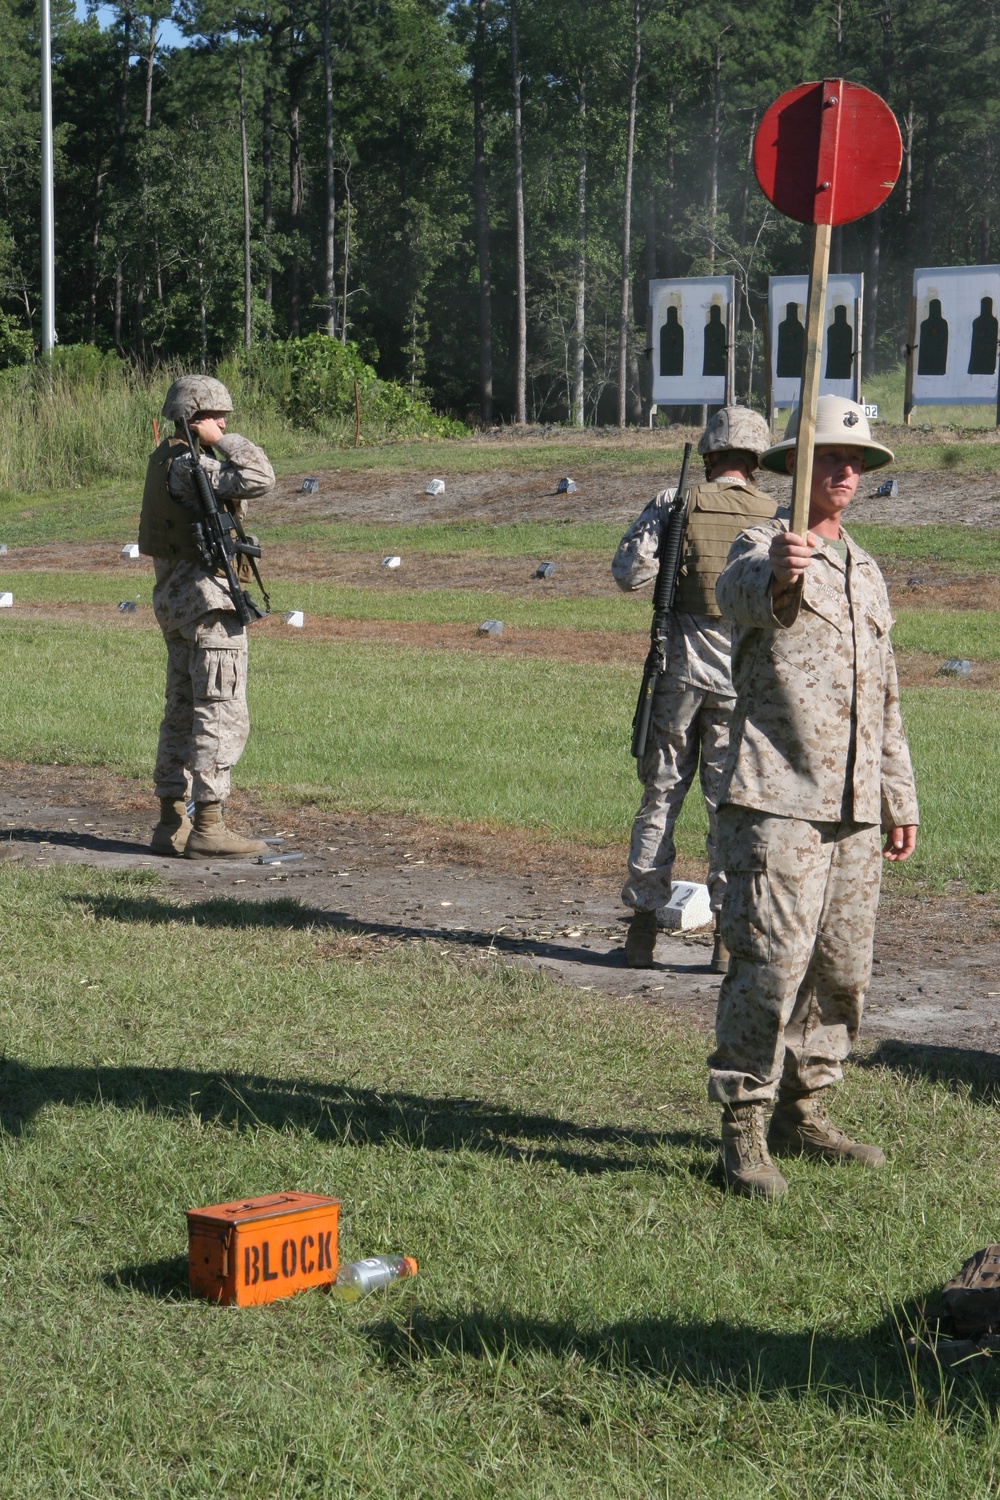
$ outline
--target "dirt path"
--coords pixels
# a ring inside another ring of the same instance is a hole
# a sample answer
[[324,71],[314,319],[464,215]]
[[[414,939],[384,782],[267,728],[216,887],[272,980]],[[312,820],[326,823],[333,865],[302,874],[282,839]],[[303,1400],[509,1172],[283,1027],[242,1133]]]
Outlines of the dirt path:
[[[677,481],[673,470],[655,468],[655,460],[646,471],[582,468],[574,475],[579,489],[572,495],[555,493],[560,472],[554,469],[518,473],[498,472],[447,476],[445,493],[431,497],[424,493],[429,474],[398,474],[316,471],[319,489],[313,494],[301,494],[302,475],[282,478],[267,499],[254,505],[254,521],[264,533],[268,521],[290,523],[317,519],[365,524],[408,525],[423,522],[598,520],[630,522],[656,490]],[[850,514],[855,520],[895,525],[962,524],[984,528],[1000,527],[1000,475],[973,476],[916,470],[899,472],[897,497],[875,496],[883,475],[864,476]],[[790,480],[761,471],[756,482],[783,501],[790,497]]]
[[[660,937],[654,971],[628,971],[622,960],[624,914],[618,899],[623,851],[555,845],[521,834],[474,828],[449,829],[405,817],[351,817],[308,808],[274,809],[242,794],[232,804],[234,822],[265,837],[284,835],[283,848],[301,851],[305,858],[284,866],[163,859],[150,854],[146,846],[153,817],[150,796],[137,784],[101,772],[5,763],[0,765],[0,837],[4,851],[33,867],[81,863],[105,870],[144,869],[158,873],[163,889],[136,902],[136,918],[169,917],[176,902],[202,909],[201,919],[213,924],[254,918],[244,904],[253,903],[264,918],[275,899],[294,902],[299,912],[282,907],[276,920],[314,923],[327,929],[330,954],[358,957],[407,942],[429,943],[456,956],[492,954],[504,961],[527,965],[576,992],[597,989],[628,1002],[660,1005],[710,1030],[719,980],[708,971],[709,934]],[[954,896],[884,900],[878,924],[875,971],[865,1025],[868,1037],[1000,1054],[1000,901]],[[703,873],[694,864],[676,873],[696,880]],[[108,916],[122,920],[120,904]]]

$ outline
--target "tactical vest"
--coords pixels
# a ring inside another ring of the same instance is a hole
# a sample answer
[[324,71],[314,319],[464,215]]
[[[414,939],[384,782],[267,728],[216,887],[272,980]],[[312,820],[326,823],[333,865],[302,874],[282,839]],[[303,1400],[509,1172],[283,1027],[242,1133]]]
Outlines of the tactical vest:
[[715,587],[733,542],[745,528],[774,515],[776,508],[774,499],[750,484],[732,484],[706,481],[691,488],[681,565],[678,575],[674,606],[677,611],[712,617],[722,616],[716,601]]
[[170,561],[184,560],[198,562],[200,557],[192,536],[192,524],[196,517],[193,511],[183,505],[170,494],[168,486],[169,469],[172,461],[188,450],[184,439],[165,438],[149,458],[143,496],[138,539],[141,553]]

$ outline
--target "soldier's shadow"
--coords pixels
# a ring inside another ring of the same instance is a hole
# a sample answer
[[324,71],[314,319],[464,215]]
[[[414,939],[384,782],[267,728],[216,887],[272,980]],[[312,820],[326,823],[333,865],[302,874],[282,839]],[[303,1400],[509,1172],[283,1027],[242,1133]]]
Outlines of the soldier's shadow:
[[950,1089],[967,1091],[975,1101],[994,1104],[1000,1103],[1000,1056],[982,1050],[917,1044],[889,1039],[882,1041],[868,1054],[859,1058],[856,1065],[862,1068],[886,1068],[910,1078],[922,1078]]
[[714,1141],[704,1133],[689,1130],[653,1131],[610,1125],[586,1125],[541,1113],[525,1111],[473,1097],[443,1096],[359,1087],[339,1082],[178,1068],[130,1067],[28,1066],[8,1057],[0,1063],[0,1127],[13,1137],[24,1133],[37,1111],[51,1104],[118,1109],[181,1119],[192,1119],[231,1130],[292,1129],[350,1148],[396,1143],[418,1151],[475,1151],[516,1162],[548,1161],[579,1175],[650,1170],[708,1177],[714,1166]]
[[[293,899],[249,900],[220,897],[181,905],[154,897],[110,894],[86,895],[68,897],[100,919],[156,925],[180,920],[189,925],[240,930],[255,927],[276,927],[305,930],[324,928],[351,935],[408,940],[446,941],[453,946],[594,966],[626,968],[623,947],[610,950],[585,948],[563,940],[509,936],[486,928],[457,928],[363,919],[349,913],[303,905]],[[699,953],[688,963],[657,967],[697,971],[707,966],[708,949],[703,960]]]
[[729,1395],[735,1392],[767,1400],[787,1393],[821,1400],[839,1411],[857,1409],[869,1417],[876,1406],[895,1424],[921,1404],[940,1400],[943,1384],[956,1383],[956,1400],[960,1402],[966,1389],[973,1414],[1000,1398],[1000,1361],[982,1361],[955,1375],[943,1371],[932,1356],[910,1354],[904,1341],[923,1327],[917,1302],[887,1310],[869,1330],[854,1335],[821,1330],[783,1331],[721,1321],[708,1322],[671,1316],[628,1319],[582,1329],[569,1322],[522,1315],[513,1310],[491,1313],[476,1309],[430,1314],[414,1311],[406,1320],[381,1319],[366,1330],[377,1356],[392,1368],[412,1369],[441,1356],[485,1361],[492,1369],[509,1362],[536,1363],[539,1355],[581,1361],[622,1379],[636,1377],[673,1387],[679,1382]]

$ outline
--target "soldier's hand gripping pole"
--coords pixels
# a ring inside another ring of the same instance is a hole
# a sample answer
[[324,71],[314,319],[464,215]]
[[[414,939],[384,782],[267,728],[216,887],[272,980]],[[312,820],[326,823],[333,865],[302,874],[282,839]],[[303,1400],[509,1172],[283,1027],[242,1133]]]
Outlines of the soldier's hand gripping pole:
[[658,549],[658,569],[654,591],[650,646],[646,660],[632,727],[631,755],[640,760],[645,753],[654,696],[659,680],[666,672],[666,648],[675,596],[688,508],[688,475],[692,444],[686,442],[677,489],[661,528]]
[[[202,464],[187,418],[181,417],[183,428],[192,460],[194,484],[202,514],[200,529],[205,565],[222,571],[240,623],[245,627],[264,617],[265,612],[269,612],[270,602],[257,569],[256,560],[261,554],[261,548],[247,539],[237,516],[227,510],[220,513],[208,474]],[[242,589],[233,565],[233,558],[247,556],[265,601],[265,611],[261,610],[248,592]]]

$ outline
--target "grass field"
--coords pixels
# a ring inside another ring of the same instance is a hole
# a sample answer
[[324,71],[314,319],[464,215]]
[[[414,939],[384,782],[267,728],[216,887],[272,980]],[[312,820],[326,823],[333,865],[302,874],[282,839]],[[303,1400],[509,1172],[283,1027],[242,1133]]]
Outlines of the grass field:
[[[890,1154],[881,1174],[789,1163],[790,1196],[774,1206],[724,1197],[715,1174],[716,1111],[704,1102],[707,1036],[649,999],[569,990],[440,940],[392,947],[299,902],[211,898],[184,905],[151,872],[108,874],[58,862],[43,870],[0,863],[0,1285],[5,1379],[0,1387],[0,1495],[17,1500],[494,1500],[977,1500],[1000,1495],[1000,1377],[992,1367],[954,1377],[910,1362],[901,1345],[917,1299],[934,1292],[975,1248],[996,1239],[996,1121],[1000,1076],[987,1059],[884,1044],[852,1067],[836,1104],[838,1121]],[[566,844],[623,846],[638,790],[626,743],[639,670],[536,657],[321,640],[288,631],[252,640],[252,735],[237,780],[265,799],[535,831]],[[162,695],[163,647],[148,610],[150,574],[117,564],[117,548],[134,530],[136,495],[107,491],[0,499],[0,541],[108,541],[108,571],[0,570],[19,603],[106,606],[103,621],[0,615],[0,757],[148,775]],[[341,1258],[396,1251],[418,1256],[419,1278],[349,1310],[319,1292],[244,1312],[192,1302],[186,1293],[184,1208],[293,1187],[342,1198]],[[996,890],[1000,821],[999,693],[943,684],[903,693],[924,821],[914,861],[885,873],[895,892]],[[477,588],[418,589],[379,578],[374,586],[276,580],[274,604],[351,619],[473,626],[489,614],[534,631],[645,632],[648,599],[523,596]],[[618,529],[592,523],[388,528],[312,522],[274,537],[331,553],[403,552],[484,560],[539,556],[606,562]],[[977,575],[1000,564],[1000,536],[964,527],[862,527],[858,538],[884,560]],[[894,635],[899,651],[1000,660],[997,613],[901,608]],[[486,466],[472,443],[410,451],[429,472]],[[700,856],[705,812],[690,796],[678,832],[682,854]],[[547,446],[554,467],[573,472],[573,447]],[[124,621],[113,606],[140,593],[143,613]],[[612,442],[596,463],[624,461]]]
[[[636,785],[627,743],[637,675],[623,668],[469,655],[369,644],[347,646],[291,637],[256,641],[250,682],[254,731],[240,767],[240,783],[275,799],[314,800],[338,808],[413,812],[434,819],[531,828],[599,844],[623,842],[634,808]],[[155,631],[15,622],[4,627],[0,693],[8,707],[0,723],[0,755],[31,761],[104,765],[134,777],[146,774],[161,709],[162,644]],[[1000,843],[1000,808],[992,791],[1000,777],[1000,748],[995,734],[998,694],[944,687],[904,692],[903,705],[917,773],[924,825],[915,859],[888,873],[889,880],[939,886],[956,879],[975,889],[994,889],[999,879],[994,852]],[[697,855],[705,824],[698,797],[690,797],[680,824],[682,850]],[[72,661],[100,662],[100,673],[66,671]],[[946,636],[958,651],[964,638],[957,628]]]
[[[932,1290],[995,1231],[994,1091],[985,1073],[949,1080],[900,1048],[854,1068],[839,1104],[843,1122],[887,1145],[891,1165],[878,1175],[792,1163],[790,1198],[772,1207],[721,1196],[714,1175],[715,1112],[703,1103],[706,1038],[645,1005],[566,993],[522,973],[410,947],[359,962],[331,951],[330,931],[296,905],[215,901],[180,909],[150,876],[105,876],[78,866],[37,873],[0,868],[4,1021],[0,1326],[4,1336],[0,1492],[26,1500],[55,1496],[286,1499],[305,1497],[706,1497],[873,1500],[992,1495],[1000,1458],[994,1373],[946,1381],[911,1368],[897,1343],[909,1301]],[[289,1187],[334,1193],[343,1200],[342,1257],[402,1250],[421,1260],[418,1280],[349,1311],[316,1292],[260,1310],[220,1310],[186,1299],[184,1207]]]

